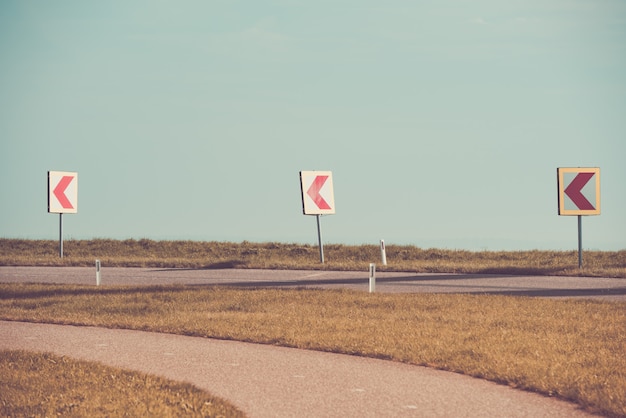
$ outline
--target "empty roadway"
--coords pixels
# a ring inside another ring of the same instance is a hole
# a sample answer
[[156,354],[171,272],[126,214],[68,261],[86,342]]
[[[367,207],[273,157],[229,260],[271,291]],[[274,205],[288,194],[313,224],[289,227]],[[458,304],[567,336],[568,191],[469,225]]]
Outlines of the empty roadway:
[[[0,321],[0,348],[48,352],[163,376],[176,380],[189,382],[213,394],[229,400],[252,417],[329,416],[399,416],[572,417],[589,415],[573,404],[470,377],[395,362],[279,347],[137,331]],[[381,292],[440,292],[482,293],[553,297],[588,297],[619,301],[626,300],[626,279],[462,274],[426,274],[378,272],[376,291]],[[221,285],[252,287],[301,287],[346,288],[368,292],[369,272],[307,271],[222,269],[218,270],[132,268],[103,268],[101,272],[102,285],[153,285],[160,284]],[[6,267],[0,267],[0,282],[96,284],[95,268],[75,267]]]
[[[400,272],[380,272],[376,272],[376,291],[394,293],[403,292],[500,294],[526,296],[557,297],[589,297],[610,300],[626,301],[626,279],[553,276],[537,276],[474,274],[423,274]],[[169,269],[147,268],[123,268],[101,266],[101,285],[143,285],[160,284],[221,285],[251,287],[299,287],[344,288],[365,291],[369,289],[369,271],[366,265],[363,271],[286,270],[232,269]],[[1,266],[0,271],[0,282],[21,282],[58,283],[96,285],[95,267],[21,267]]]

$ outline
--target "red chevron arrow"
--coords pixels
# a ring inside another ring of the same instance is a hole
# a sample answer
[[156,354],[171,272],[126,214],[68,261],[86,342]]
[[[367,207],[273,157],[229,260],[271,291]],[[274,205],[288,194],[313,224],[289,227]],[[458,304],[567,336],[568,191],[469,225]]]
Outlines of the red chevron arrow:
[[577,206],[579,210],[595,210],[595,208],[587,199],[582,193],[581,191],[588,182],[594,175],[596,173],[590,172],[580,172],[572,181],[564,191],[564,192],[573,202]]
[[332,209],[319,193],[321,189],[327,180],[329,176],[316,176],[316,177],[312,184],[308,190],[307,193],[318,207],[320,209]]
[[53,193],[58,200],[61,205],[64,209],[74,209],[71,203],[65,194],[65,191],[74,178],[74,176],[63,176],[55,188],[54,187]]

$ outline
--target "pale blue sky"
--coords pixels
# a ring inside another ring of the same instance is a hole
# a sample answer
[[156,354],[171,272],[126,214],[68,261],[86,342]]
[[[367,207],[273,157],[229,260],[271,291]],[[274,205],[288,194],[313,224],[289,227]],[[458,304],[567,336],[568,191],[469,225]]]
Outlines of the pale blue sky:
[[1,1],[0,6],[0,237],[58,239],[58,215],[47,213],[47,170],[76,171],[79,177],[78,213],[64,215],[64,239],[131,238],[317,243],[315,217],[302,215],[299,170],[332,170],[337,214],[321,218],[325,243],[385,243],[478,250],[577,249],[577,217],[557,216],[557,167],[601,167],[602,215],[583,218],[583,245],[589,249],[613,250],[626,249],[626,2],[620,0],[524,1],[247,1]]

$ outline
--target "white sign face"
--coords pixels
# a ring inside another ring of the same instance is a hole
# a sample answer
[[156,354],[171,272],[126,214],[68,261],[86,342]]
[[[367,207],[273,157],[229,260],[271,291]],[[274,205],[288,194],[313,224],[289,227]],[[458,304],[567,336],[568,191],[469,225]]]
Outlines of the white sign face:
[[77,213],[78,209],[78,181],[76,172],[48,171],[48,213]]
[[332,178],[332,172],[328,171],[301,171],[300,174],[303,209],[304,215],[312,215],[335,214],[334,192]]

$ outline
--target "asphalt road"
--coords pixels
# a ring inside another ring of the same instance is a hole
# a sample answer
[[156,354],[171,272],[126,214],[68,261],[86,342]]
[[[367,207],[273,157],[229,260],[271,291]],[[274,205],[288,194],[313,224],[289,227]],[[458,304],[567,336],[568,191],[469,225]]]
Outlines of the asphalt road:
[[231,402],[251,417],[397,417],[401,416],[432,417],[579,417],[591,416],[573,404],[462,375],[394,362],[351,356],[237,342],[136,331],[0,321],[0,348],[48,352],[162,376],[179,381],[185,381]]
[[[392,293],[404,292],[497,294],[559,298],[564,297],[580,297],[619,301],[626,301],[626,279],[552,276],[529,276],[466,274],[424,274],[393,272],[376,272],[376,291]],[[200,285],[222,285],[248,287],[298,287],[347,288],[369,292],[369,269],[358,272],[292,270],[216,269],[166,269],[144,268],[120,268],[101,266],[101,286],[112,285],[187,284]],[[96,272],[95,267],[12,267],[2,266],[0,270],[0,282],[32,282],[51,283],[96,284]]]
[[[338,416],[353,417],[413,416],[472,417],[567,417],[590,416],[573,404],[466,376],[388,361],[278,347],[136,331],[0,321],[0,348],[44,351],[163,376],[176,380],[189,382],[215,395],[229,400],[252,417]],[[626,300],[626,279],[563,277],[390,273],[379,272],[376,276],[376,292],[442,292],[520,295],[542,297],[581,297],[620,301]],[[234,269],[214,270],[124,268],[109,268],[102,266],[100,286],[169,284],[220,285],[251,287],[281,286],[291,287],[348,288],[368,292],[369,272],[239,270]],[[0,282],[97,284],[95,268],[0,267]]]

